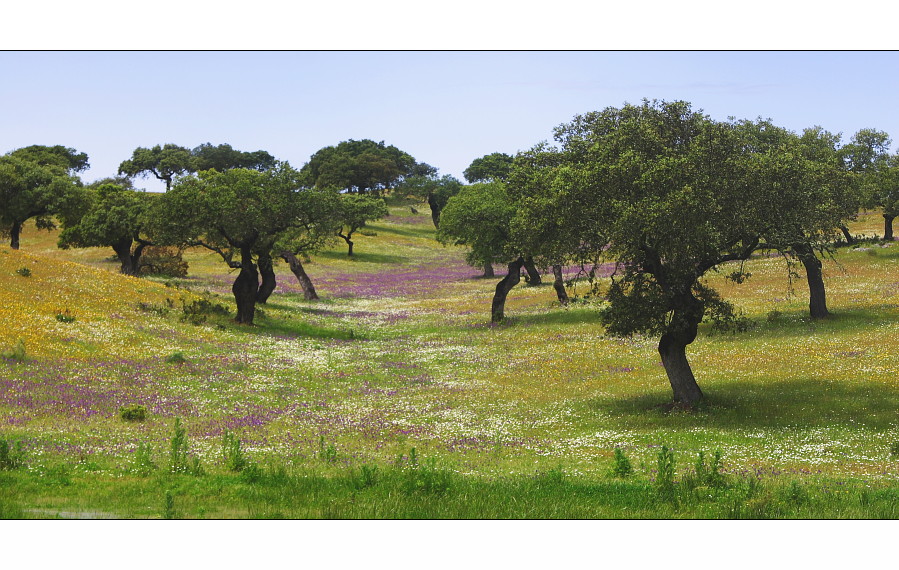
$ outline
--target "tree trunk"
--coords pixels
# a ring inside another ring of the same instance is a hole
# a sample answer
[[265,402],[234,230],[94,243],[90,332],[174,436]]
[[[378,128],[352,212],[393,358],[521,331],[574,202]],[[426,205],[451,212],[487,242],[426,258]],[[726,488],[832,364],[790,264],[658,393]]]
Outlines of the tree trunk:
[[552,269],[554,277],[554,281],[553,286],[557,294],[558,299],[561,305],[566,305],[570,302],[565,287],[562,272],[561,265],[553,265]]
[[520,272],[521,268],[524,263],[524,259],[520,257],[508,265],[508,273],[497,285],[492,304],[491,322],[498,323],[504,319],[504,306],[508,294],[514,286],[520,282]]
[[353,255],[353,245],[354,245],[349,235],[345,235],[341,233],[336,234],[340,237],[347,243],[348,247],[348,257],[352,257]]
[[306,273],[302,264],[298,258],[292,253],[284,250],[280,255],[289,265],[290,269],[296,277],[303,290],[305,300],[317,300],[319,299],[312,282]]
[[20,248],[20,236],[22,225],[19,221],[13,221],[10,232],[11,239],[10,244],[12,249],[17,250]]
[[240,324],[252,325],[255,312],[256,295],[259,288],[258,276],[258,272],[255,265],[252,261],[251,253],[249,248],[243,248],[241,252],[241,269],[232,287],[232,291],[235,297],[237,308],[237,314],[235,321]]
[[667,330],[661,337],[658,348],[661,359],[673,391],[673,399],[675,404],[691,407],[702,400],[704,396],[696,381],[686,355],[686,347],[695,340],[698,330],[698,325],[702,318],[703,312],[702,306],[690,292],[682,296],[678,301]]
[[849,231],[848,227],[844,225],[841,225],[840,228],[845,238],[848,245],[851,245],[855,243],[855,240]]
[[441,210],[439,206],[433,193],[429,193],[427,199],[431,212],[432,221],[435,227],[435,228],[439,228],[439,219]]
[[893,241],[893,221],[895,216],[889,216],[886,214],[884,214],[884,240],[889,241]]
[[528,275],[528,286],[537,286],[541,284],[542,280],[539,272],[536,268],[532,257],[528,256],[524,261],[524,267]]
[[826,295],[822,272],[822,262],[818,259],[813,250],[807,243],[802,245],[794,246],[797,256],[805,268],[810,292],[810,298],[809,305],[811,319],[819,319],[827,317],[829,314],[826,304]]
[[265,253],[258,256],[258,267],[261,278],[261,283],[256,294],[256,301],[261,304],[265,304],[270,296],[274,291],[276,287],[276,276],[273,267],[272,259],[270,253]]
[[[119,241],[112,245],[113,248],[120,262],[120,273],[132,276],[137,276],[139,272],[139,253],[136,260],[131,251],[132,241],[129,237]],[[143,246],[139,246],[141,250]]]
[[483,267],[484,271],[483,277],[486,278],[490,278],[495,276],[493,266],[491,262],[485,262]]

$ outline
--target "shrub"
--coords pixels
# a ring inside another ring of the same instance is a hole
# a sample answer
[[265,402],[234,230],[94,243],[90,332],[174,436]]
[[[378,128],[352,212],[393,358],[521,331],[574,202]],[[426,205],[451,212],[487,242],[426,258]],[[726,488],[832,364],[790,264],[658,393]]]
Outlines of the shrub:
[[614,462],[610,473],[615,477],[625,477],[631,475],[633,472],[633,468],[628,458],[623,453],[620,448],[616,447],[614,451]]
[[138,444],[134,454],[134,461],[132,469],[133,472],[141,476],[147,476],[156,469],[156,465],[152,462],[152,449],[150,445],[145,443]]
[[222,448],[223,456],[226,465],[229,470],[235,472],[240,472],[246,468],[248,463],[241,448],[241,442],[233,433],[226,429],[223,434]]
[[655,486],[660,496],[665,499],[674,499],[675,458],[673,452],[663,445],[658,455],[657,466],[657,476],[655,482]]
[[18,361],[22,361],[26,360],[26,351],[24,342],[20,337],[17,341],[15,346],[11,349],[0,352],[0,357],[11,360]]
[[202,476],[204,471],[197,457],[192,457],[189,462],[187,452],[188,446],[187,437],[185,428],[181,425],[180,418],[176,418],[170,448],[170,472],[175,473],[188,474],[196,476]]
[[337,461],[338,456],[336,446],[332,443],[326,446],[324,436],[320,436],[318,457],[322,460],[329,463],[333,463]]
[[26,267],[23,267],[16,270],[17,274],[23,277],[30,277],[32,273],[30,269]]
[[147,415],[147,411],[145,406],[137,404],[129,404],[120,408],[120,417],[125,421],[132,422],[145,420]]
[[182,300],[182,316],[180,320],[183,322],[190,322],[191,324],[198,325],[205,323],[209,316],[227,316],[231,313],[226,306],[208,300],[203,298],[199,298],[188,304]]
[[154,275],[175,278],[182,278],[187,276],[188,268],[188,264],[183,259],[182,254],[182,250],[176,247],[150,246],[145,249],[141,258],[141,263],[140,274],[145,275]]
[[184,364],[188,362],[188,361],[182,352],[175,352],[166,358],[165,362],[171,364]]
[[70,323],[76,321],[76,317],[70,313],[69,309],[65,309],[62,313],[57,313],[55,317],[57,321],[65,323]]
[[14,446],[4,439],[0,439],[0,470],[11,470],[16,469],[24,465],[24,451],[22,441],[17,441]]

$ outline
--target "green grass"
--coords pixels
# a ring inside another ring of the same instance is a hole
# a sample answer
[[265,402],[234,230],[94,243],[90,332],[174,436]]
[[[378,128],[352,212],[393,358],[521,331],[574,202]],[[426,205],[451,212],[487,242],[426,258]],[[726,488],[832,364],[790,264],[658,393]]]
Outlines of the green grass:
[[[0,516],[16,518],[91,517],[182,518],[892,518],[899,482],[899,459],[890,451],[899,441],[899,348],[894,341],[899,330],[899,247],[878,248],[875,254],[844,248],[824,268],[832,318],[809,321],[803,280],[789,286],[784,260],[760,256],[746,263],[753,276],[739,287],[714,274],[707,281],[755,323],[750,332],[717,334],[706,324],[687,353],[708,402],[694,412],[666,411],[670,390],[652,338],[607,338],[591,302],[559,307],[552,286],[515,288],[508,299],[505,324],[489,325],[490,300],[498,279],[480,279],[480,268],[464,269],[462,249],[437,245],[427,209],[415,216],[398,203],[390,217],[369,226],[356,242],[357,259],[349,260],[340,241],[305,265],[323,300],[306,302],[283,264],[275,266],[281,287],[261,309],[255,327],[236,326],[228,315],[209,314],[195,324],[182,320],[182,306],[202,298],[235,311],[229,288],[234,276],[212,253],[188,250],[189,278],[172,281],[121,277],[105,249],[55,250],[55,235],[26,227],[20,253],[0,247],[0,293],[21,301],[0,305],[0,395],[0,441],[23,442],[22,465],[0,471]],[[720,450],[728,487],[698,494],[689,485],[695,454]],[[165,471],[174,418],[180,418],[187,431],[189,457],[199,459],[206,474],[198,478]],[[654,485],[657,452],[665,444],[678,458],[675,499],[661,500]],[[242,451],[259,472],[232,472],[221,453],[224,430],[240,439]],[[624,479],[610,477],[616,447],[627,455],[635,473]],[[881,222],[869,213],[853,225],[853,233],[874,232]],[[123,421],[121,408],[141,405],[147,410],[143,422]],[[140,449],[149,449],[153,469],[134,467]],[[407,465],[411,448],[419,453],[418,469]],[[64,324],[54,317],[66,310],[77,319]]]

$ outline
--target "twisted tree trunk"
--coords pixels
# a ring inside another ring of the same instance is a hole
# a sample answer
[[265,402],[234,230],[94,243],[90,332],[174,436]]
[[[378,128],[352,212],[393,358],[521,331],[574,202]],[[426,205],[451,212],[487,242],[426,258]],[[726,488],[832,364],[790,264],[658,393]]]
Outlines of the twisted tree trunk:
[[140,242],[132,253],[131,249],[133,241],[130,237],[111,245],[120,261],[120,272],[126,275],[137,276],[140,274],[141,262],[141,258],[144,248],[149,244]]
[[296,277],[303,291],[305,300],[317,300],[319,299],[312,282],[306,273],[302,264],[294,253],[287,251],[283,251],[279,254],[288,264],[290,269]]
[[273,267],[273,262],[270,253],[265,253],[258,256],[258,267],[261,277],[261,283],[256,294],[256,301],[264,305],[276,288],[276,276]]
[[484,265],[484,272],[483,277],[487,278],[494,277],[495,275],[492,263],[490,262],[485,262]]
[[826,294],[822,270],[822,263],[815,254],[813,249],[807,244],[802,244],[794,246],[798,258],[805,268],[810,295],[809,306],[811,319],[821,319],[826,317],[830,314],[826,305]]
[[554,281],[553,286],[556,292],[559,301],[562,306],[566,305],[570,302],[565,287],[562,272],[561,265],[553,265],[552,269],[554,277]]
[[537,286],[541,284],[542,280],[539,272],[535,266],[533,258],[529,256],[525,259],[523,264],[528,276],[528,286]]
[[841,224],[840,228],[848,245],[851,245],[855,243],[855,239],[851,234],[847,226]]
[[884,220],[884,240],[889,241],[893,241],[893,221],[895,216],[890,216],[886,214],[883,214]]
[[491,319],[491,323],[498,323],[504,320],[504,306],[508,294],[514,286],[520,282],[520,272],[521,268],[524,263],[524,259],[521,257],[508,264],[508,274],[497,284],[492,304]]
[[686,355],[686,347],[695,340],[703,313],[702,305],[690,292],[676,297],[675,302],[675,308],[666,332],[662,335],[658,347],[658,351],[673,391],[673,399],[675,404],[691,407],[702,400],[704,396],[696,381]]

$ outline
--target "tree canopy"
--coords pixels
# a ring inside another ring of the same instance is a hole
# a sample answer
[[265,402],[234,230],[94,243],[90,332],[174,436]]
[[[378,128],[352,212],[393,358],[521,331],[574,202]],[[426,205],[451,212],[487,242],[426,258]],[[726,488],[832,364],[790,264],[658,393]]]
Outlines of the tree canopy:
[[101,181],[85,190],[85,204],[75,212],[70,213],[63,217],[63,229],[59,237],[59,247],[65,249],[71,247],[112,247],[120,261],[122,274],[138,275],[140,271],[140,260],[144,248],[153,243],[145,233],[147,225],[151,201],[155,196],[134,190],[132,186]]
[[355,193],[372,193],[376,195],[400,182],[404,177],[416,174],[429,174],[433,166],[418,165],[412,156],[392,145],[387,145],[382,141],[377,143],[369,139],[357,140],[350,139],[333,146],[325,147],[314,153],[302,170],[306,184],[321,188],[332,187]]
[[218,253],[226,264],[240,271],[232,287],[237,307],[236,322],[252,325],[255,312],[256,296],[260,286],[256,258],[261,254],[268,254],[282,233],[298,226],[302,221],[304,197],[316,191],[303,188],[299,181],[299,173],[283,163],[270,170],[264,171],[237,168],[221,172],[210,170],[179,179],[169,192],[160,197],[154,229],[161,243],[175,245],[199,245]]
[[61,213],[78,199],[81,182],[75,174],[89,167],[87,155],[74,149],[61,146],[48,147],[35,145],[16,150],[0,157],[0,234],[9,235],[12,249],[19,249],[19,237],[22,225],[28,220],[36,216],[38,228],[55,229],[53,216]]
[[166,183],[166,190],[170,189],[176,177],[195,172],[212,169],[222,171],[234,168],[252,169],[261,171],[274,167],[276,162],[273,156],[265,151],[244,152],[233,149],[229,144],[214,145],[205,143],[192,149],[170,143],[149,148],[139,147],[133,151],[131,158],[122,162],[117,173],[121,175],[146,177],[152,176]]
[[464,170],[463,175],[469,183],[496,181],[503,181],[508,179],[512,169],[514,158],[508,154],[496,152],[473,160],[469,167]]
[[370,196],[354,194],[345,194],[340,196],[337,218],[338,224],[336,235],[342,238],[348,245],[348,256],[353,256],[354,243],[351,238],[353,234],[370,222],[383,218],[389,215],[387,207],[383,199]]

